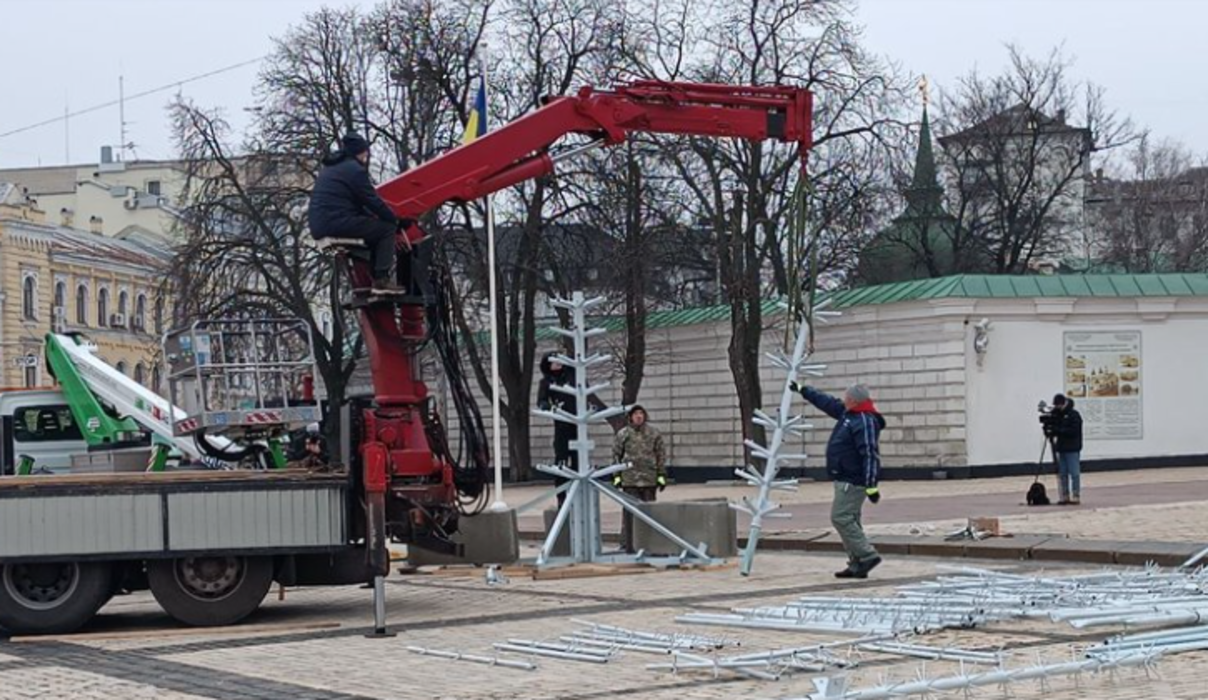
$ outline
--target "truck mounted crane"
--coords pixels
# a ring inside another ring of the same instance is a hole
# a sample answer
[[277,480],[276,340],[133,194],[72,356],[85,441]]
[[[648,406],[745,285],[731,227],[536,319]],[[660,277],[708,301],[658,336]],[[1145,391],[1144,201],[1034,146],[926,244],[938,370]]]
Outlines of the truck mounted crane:
[[[419,354],[446,309],[418,268],[400,270],[406,293],[374,296],[369,266],[356,256],[360,241],[323,240],[350,279],[373,382],[373,396],[347,407],[347,471],[340,474],[206,472],[188,479],[170,473],[0,480],[0,627],[23,633],[63,632],[83,626],[118,589],[148,587],[168,613],[189,624],[230,624],[254,611],[274,579],[284,584],[333,585],[368,582],[387,573],[389,540],[445,549],[467,501],[485,502],[488,457],[483,443],[463,466],[455,462],[420,371]],[[811,144],[811,94],[794,87],[750,87],[637,80],[605,92],[584,86],[576,95],[547,98],[538,109],[379,185],[378,194],[399,217],[413,221],[449,202],[470,202],[524,181],[553,174],[557,162],[590,148],[614,146],[639,133],[781,141],[796,145],[803,163]],[[43,532],[21,532],[22,527],[67,508],[75,509],[70,525]],[[456,347],[438,347],[447,372],[458,371]],[[399,234],[415,245],[426,237],[417,223]],[[551,149],[572,134],[587,140],[558,153]]]

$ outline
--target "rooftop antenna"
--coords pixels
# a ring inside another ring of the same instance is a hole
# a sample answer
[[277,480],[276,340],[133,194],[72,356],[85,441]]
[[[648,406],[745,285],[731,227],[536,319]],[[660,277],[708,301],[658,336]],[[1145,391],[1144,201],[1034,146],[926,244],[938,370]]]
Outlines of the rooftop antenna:
[[120,129],[119,152],[119,160],[126,161],[125,155],[127,138],[126,137],[126,121],[124,115],[124,75],[119,72],[119,111]]

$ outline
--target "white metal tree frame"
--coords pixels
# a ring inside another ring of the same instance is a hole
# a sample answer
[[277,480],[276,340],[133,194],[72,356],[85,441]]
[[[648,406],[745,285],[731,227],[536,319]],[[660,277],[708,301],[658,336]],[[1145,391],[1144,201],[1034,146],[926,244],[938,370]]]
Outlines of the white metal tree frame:
[[628,463],[597,467],[591,465],[590,456],[595,444],[589,435],[589,426],[625,412],[624,406],[595,410],[589,406],[587,398],[608,387],[608,382],[588,386],[587,370],[610,360],[609,356],[597,353],[588,355],[587,340],[607,333],[601,328],[589,329],[586,324],[586,311],[604,302],[602,297],[586,299],[581,292],[574,292],[570,300],[554,299],[553,304],[570,312],[573,320],[572,329],[553,329],[573,341],[574,355],[555,354],[553,360],[575,369],[574,387],[551,385],[550,389],[576,397],[577,412],[572,414],[560,408],[533,411],[534,415],[576,425],[578,432],[570,447],[576,451],[578,458],[577,470],[565,465],[536,465],[537,470],[568,480],[565,484],[518,508],[522,511],[558,492],[565,491],[566,495],[537,558],[538,566],[551,563],[554,546],[563,528],[570,524],[570,560],[574,562],[615,562],[641,560],[658,563],[640,554],[603,553],[600,519],[600,493],[611,499],[628,512],[683,549],[680,560],[710,561],[705,546],[691,544],[641,510],[633,500],[610,485],[605,478],[627,469]]
[[[750,516],[751,520],[747,543],[741,555],[740,573],[745,577],[750,574],[765,518],[790,517],[786,514],[776,513],[780,506],[769,498],[772,491],[797,491],[796,480],[778,479],[778,472],[784,462],[806,460],[807,454],[784,454],[785,443],[790,436],[812,428],[800,415],[791,412],[795,392],[791,388],[799,378],[821,376],[826,365],[808,363],[812,351],[809,340],[811,336],[811,319],[823,321],[828,317],[838,316],[838,312],[826,311],[824,302],[812,308],[812,316],[800,319],[791,355],[780,352],[766,354],[772,363],[786,372],[778,409],[774,417],[757,409],[752,421],[770,431],[766,446],[751,440],[745,441],[753,457],[765,461],[762,472],[750,464],[744,469],[736,469],[734,473],[759,490],[754,501],[746,497],[731,507]],[[787,312],[791,309],[788,304],[783,302],[779,305]]]

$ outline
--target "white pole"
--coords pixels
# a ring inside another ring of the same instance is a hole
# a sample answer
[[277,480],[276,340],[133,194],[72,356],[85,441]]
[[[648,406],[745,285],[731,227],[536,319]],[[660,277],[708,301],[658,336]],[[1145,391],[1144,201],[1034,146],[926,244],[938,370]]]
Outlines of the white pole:
[[[492,347],[491,358],[492,390],[492,444],[495,480],[494,485],[495,499],[490,509],[495,512],[507,511],[508,507],[503,494],[502,443],[500,411],[499,343],[497,321],[497,274],[495,227],[491,195],[486,195],[485,201],[488,248],[490,326],[490,334]],[[486,97],[487,74],[484,60],[480,60],[480,67],[484,97]],[[485,120],[487,116],[484,104],[484,113],[479,117]],[[485,52],[485,44],[480,48]],[[489,103],[489,99],[483,99],[485,103]]]

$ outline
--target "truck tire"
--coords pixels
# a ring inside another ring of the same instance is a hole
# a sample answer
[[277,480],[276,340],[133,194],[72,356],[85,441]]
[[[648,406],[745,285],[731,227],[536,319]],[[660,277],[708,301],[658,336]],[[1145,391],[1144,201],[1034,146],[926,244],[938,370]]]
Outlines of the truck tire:
[[104,562],[9,563],[0,567],[0,627],[14,634],[61,634],[75,631],[87,623],[110,598],[113,591],[111,564]]
[[273,563],[270,557],[250,557],[217,555],[148,561],[147,571],[150,590],[157,601],[168,614],[183,623],[195,626],[217,626],[233,624],[243,619],[257,609],[271,586],[273,578]]

